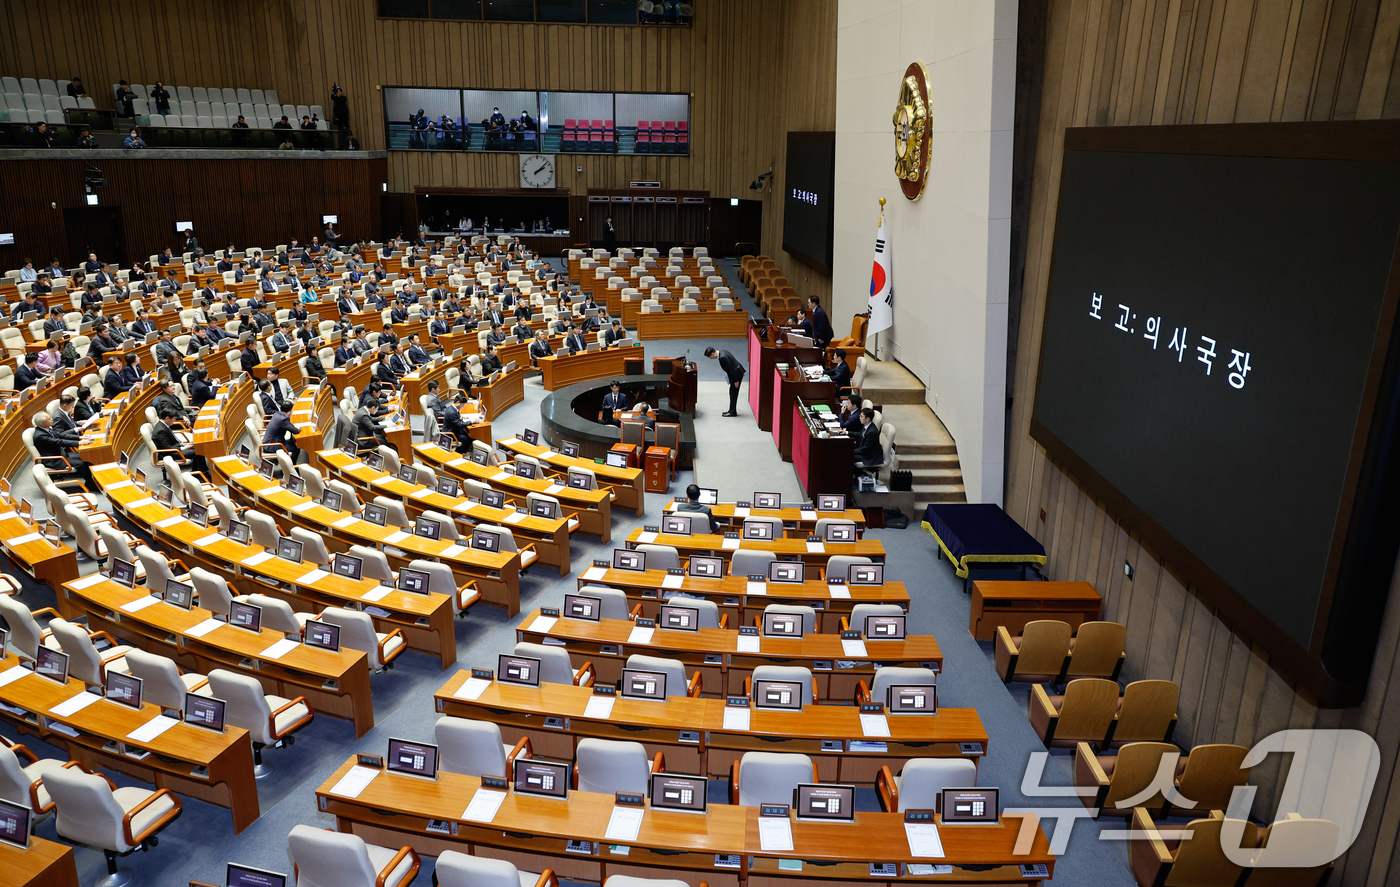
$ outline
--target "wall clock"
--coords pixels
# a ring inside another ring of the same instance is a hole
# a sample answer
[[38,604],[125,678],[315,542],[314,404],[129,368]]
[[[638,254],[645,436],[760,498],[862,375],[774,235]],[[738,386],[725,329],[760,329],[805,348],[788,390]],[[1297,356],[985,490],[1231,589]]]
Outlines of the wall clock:
[[556,187],[556,175],[554,158],[543,154],[520,154],[520,180],[522,188],[543,189],[551,189]]

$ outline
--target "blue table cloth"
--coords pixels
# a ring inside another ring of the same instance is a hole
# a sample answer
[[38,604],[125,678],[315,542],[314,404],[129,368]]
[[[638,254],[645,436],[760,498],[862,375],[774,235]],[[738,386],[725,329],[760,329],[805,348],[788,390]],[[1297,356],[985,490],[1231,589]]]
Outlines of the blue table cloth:
[[971,563],[1045,564],[1047,559],[1044,547],[996,504],[934,504],[927,507],[922,525],[937,541],[941,549],[953,564],[959,577],[966,578]]

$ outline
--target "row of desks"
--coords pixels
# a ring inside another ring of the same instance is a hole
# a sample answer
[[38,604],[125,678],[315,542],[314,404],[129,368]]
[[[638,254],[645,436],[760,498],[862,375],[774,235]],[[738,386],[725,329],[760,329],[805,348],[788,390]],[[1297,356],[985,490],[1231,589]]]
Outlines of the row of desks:
[[750,540],[738,538],[738,534],[719,535],[704,533],[696,533],[688,536],[669,534],[635,528],[625,540],[626,547],[633,550],[640,544],[651,544],[675,548],[682,558],[697,555],[720,556],[728,562],[736,550],[772,552],[780,559],[801,561],[807,564],[824,565],[830,557],[839,555],[868,557],[874,562],[883,564],[885,557],[884,547],[878,539],[861,539],[848,543],[812,542],[801,539],[788,538],[768,540]]

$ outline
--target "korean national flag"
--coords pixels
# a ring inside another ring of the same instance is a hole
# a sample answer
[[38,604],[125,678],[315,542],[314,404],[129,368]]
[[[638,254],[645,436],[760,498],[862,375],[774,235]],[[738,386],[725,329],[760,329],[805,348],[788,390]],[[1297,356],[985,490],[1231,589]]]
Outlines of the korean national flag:
[[889,235],[884,225],[882,216],[877,228],[875,252],[870,287],[869,303],[870,319],[867,332],[872,335],[892,327],[892,312],[893,292],[891,254]]

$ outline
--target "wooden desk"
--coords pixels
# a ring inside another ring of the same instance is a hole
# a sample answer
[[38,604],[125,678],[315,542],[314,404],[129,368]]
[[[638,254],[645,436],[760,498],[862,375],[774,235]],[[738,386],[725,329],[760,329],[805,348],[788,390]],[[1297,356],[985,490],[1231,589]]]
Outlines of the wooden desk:
[[89,630],[104,630],[128,645],[173,659],[186,669],[203,675],[218,667],[254,677],[263,685],[264,692],[288,698],[304,696],[317,715],[328,715],[352,721],[357,738],[362,738],[374,724],[367,654],[347,647],[336,653],[302,645],[275,659],[260,659],[261,653],[284,637],[283,633],[264,628],[258,633],[226,625],[198,637],[187,632],[213,616],[212,612],[195,606],[187,610],[160,602],[130,613],[120,607],[148,596],[145,587],[128,588],[95,574],[67,584],[58,595],[58,609],[67,620],[85,617]]
[[[767,551],[773,552],[781,559],[796,559],[808,564],[824,565],[830,557],[838,555],[870,557],[873,562],[884,563],[886,553],[880,540],[861,539],[851,543],[809,543],[802,539],[748,540],[730,539],[724,536],[698,533],[689,536],[655,533],[649,544],[674,547],[683,559],[695,554],[718,556],[729,562],[734,550]],[[646,531],[639,527],[633,529],[625,541],[626,548],[635,549]],[[821,546],[819,551],[809,550],[809,546]]]
[[777,362],[813,364],[822,361],[823,351],[814,347],[796,347],[790,344],[777,345],[772,341],[763,339],[758,332],[760,328],[751,321],[748,333],[748,396],[750,405],[760,430],[771,431],[774,424],[773,404],[775,395],[774,367]]
[[634,511],[639,517],[644,514],[645,502],[642,470],[637,468],[616,468],[588,459],[564,456],[548,446],[531,445],[514,437],[506,437],[495,442],[498,447],[514,454],[530,456],[565,474],[570,467],[587,468],[594,473],[599,483],[616,493],[614,504]]
[[78,887],[79,883],[76,871],[73,848],[34,836],[26,850],[0,843],[0,872],[4,873],[5,883],[11,887]]
[[[843,519],[856,523],[858,538],[862,537],[865,529],[865,515],[863,509],[849,508],[840,512],[829,512],[797,507],[784,507],[780,509],[741,509],[734,503],[719,503],[709,507],[717,522],[737,529],[742,527],[743,519],[750,517],[767,517],[778,518],[783,521],[785,531],[793,531],[796,537],[804,538],[814,533],[818,519]],[[666,513],[675,513],[681,499],[677,497],[663,507]]]
[[1021,634],[1027,622],[1046,619],[1068,622],[1076,632],[1083,622],[1099,620],[1103,598],[1089,582],[1001,581],[974,580],[972,584],[969,630],[975,639],[994,640],[997,627],[1004,626],[1014,635]]
[[423,415],[420,398],[428,393],[427,385],[431,381],[438,381],[440,385],[440,396],[447,402],[446,392],[447,388],[446,380],[447,370],[454,364],[444,359],[438,359],[433,363],[408,374],[402,378],[402,396],[409,415]]
[[623,375],[626,356],[643,357],[642,351],[632,355],[633,349],[610,348],[605,350],[575,354],[563,358],[557,354],[538,359],[539,367],[543,375],[543,386],[546,391],[553,391],[577,382],[614,377]]
[[[597,622],[563,617],[546,629],[534,625],[541,612],[536,609],[522,619],[516,630],[516,640],[543,643],[545,638],[564,643],[577,667],[591,660],[602,683],[616,683],[629,656],[638,653],[682,660],[689,676],[698,671],[704,675],[704,696],[743,695],[745,678],[751,675],[755,667],[777,662],[811,669],[822,702],[853,702],[859,679],[871,684],[877,665],[906,665],[941,672],[942,655],[934,636],[910,636],[903,640],[865,640],[866,654],[855,655],[845,652],[839,633],[812,634],[801,638],[759,638],[760,651],[738,652],[739,631],[731,620],[729,628],[676,631],[658,627],[651,640],[642,644],[628,641],[634,623],[628,620],[601,620]],[[854,663],[848,667],[839,667],[841,662]]]
[[639,313],[637,319],[637,338],[642,341],[684,338],[742,338],[746,335],[749,317],[746,312],[709,310],[694,312],[657,313]]
[[[789,365],[785,371],[774,368],[773,373],[772,435],[783,461],[792,462],[793,438],[795,434],[795,407],[799,397],[806,404],[819,403],[834,404],[836,395],[836,385],[829,381],[809,381],[798,366]],[[822,492],[848,492],[850,488],[849,480],[837,490],[823,490]]]
[[[159,706],[144,704],[139,710],[101,699],[67,716],[54,715],[51,708],[85,691],[83,682],[73,678],[64,686],[31,673],[0,688],[0,715],[24,733],[38,736],[89,768],[112,769],[160,788],[169,788],[178,795],[200,799],[232,810],[235,833],[243,831],[259,817],[259,800],[253,772],[252,744],[247,731],[230,725],[224,734],[178,723],[148,742],[137,742],[128,736],[160,713]],[[115,743],[151,753],[138,760],[116,749]],[[0,672],[20,666],[17,655],[0,658]],[[76,738],[62,731],[63,725],[78,732]],[[207,767],[207,777],[196,775],[197,767]]]
[[854,467],[854,440],[844,433],[832,434],[821,424],[815,432],[801,402],[792,404],[791,413],[791,452],[794,469],[802,492],[813,499],[822,494],[844,494],[851,490]]
[[57,592],[65,582],[79,577],[75,550],[57,541],[52,541],[41,533],[39,526],[23,519],[15,511],[7,510],[0,514],[0,543],[12,564],[27,573],[35,579],[48,585]]
[[662,587],[668,573],[662,570],[630,571],[593,566],[583,571],[578,578],[578,587],[595,583],[624,590],[632,604],[642,603],[644,617],[655,618],[659,613],[660,604],[676,594],[682,593],[715,601],[721,614],[729,614],[731,625],[748,624],[772,603],[809,605],[817,610],[819,631],[830,633],[840,631],[840,617],[849,615],[854,605],[862,603],[898,604],[907,612],[911,604],[904,583],[890,582],[877,586],[828,586],[825,581],[813,578],[802,584],[768,583],[763,594],[748,593],[746,577],[727,575],[721,579],[685,576],[677,589]]
[[611,502],[614,495],[609,489],[587,490],[572,489],[542,478],[530,479],[515,476],[496,467],[480,466],[452,451],[444,450],[432,442],[413,446],[413,451],[425,463],[458,479],[472,479],[483,483],[506,494],[508,501],[524,507],[528,492],[538,492],[557,498],[565,511],[576,514],[580,522],[579,531],[597,537],[604,543],[611,541]]
[[[713,887],[775,887],[809,882],[890,887],[912,883],[1008,885],[1044,883],[1020,876],[1021,863],[1042,863],[1053,876],[1055,862],[1040,824],[1032,819],[1028,854],[1015,853],[1024,817],[1007,815],[999,825],[940,826],[944,857],[934,861],[911,856],[899,813],[856,812],[854,824],[791,821],[794,852],[779,854],[762,851],[757,829],[757,808],[712,803],[704,816],[647,808],[636,840],[619,845],[605,834],[615,799],[609,795],[571,791],[567,801],[509,792],[489,825],[459,818],[480,785],[478,777],[442,772],[435,782],[382,771],[354,799],[336,795],[331,791],[356,763],[352,756],[316,790],[318,810],[336,817],[338,830],[384,846],[412,845],[419,854],[436,855],[450,849],[515,862],[524,870],[552,868],[559,877],[599,883],[616,874],[707,882]],[[919,863],[952,864],[952,874],[870,878],[870,862]],[[595,853],[585,855],[565,851],[570,838],[594,842]],[[799,876],[779,867],[779,856],[809,861]],[[716,867],[716,856],[740,855],[738,869]],[[452,834],[428,833],[429,819],[449,822]]]
[[[822,781],[873,784],[882,764],[897,773],[908,759],[930,757],[967,757],[977,762],[987,749],[987,734],[975,709],[941,707],[936,715],[888,716],[890,736],[872,747],[848,749],[847,742],[864,740],[856,705],[807,705],[801,712],[751,709],[750,730],[725,729],[723,716],[724,700],[673,696],[663,701],[617,698],[608,719],[588,718],[584,711],[593,694],[591,688],[547,683],[535,688],[492,681],[475,701],[455,696],[471,674],[463,669],[450,677],[434,697],[437,712],[499,724],[505,742],[511,743],[528,734],[536,756],[572,761],[578,739],[589,737],[642,742],[649,757],[664,750],[669,771],[728,776],[732,763],[748,751],[795,752],[811,756]],[[844,751],[823,748],[823,741],[841,740]],[[560,728],[545,726],[546,715],[564,719]],[[982,743],[965,755],[961,743]],[[680,739],[684,732],[693,732],[695,742]]]
[[494,421],[511,407],[523,401],[523,380],[530,370],[527,362],[508,373],[492,384],[476,386],[475,390],[479,398],[489,420]]
[[367,383],[373,377],[375,362],[367,357],[371,352],[365,354],[357,365],[333,368],[326,368],[326,383],[332,386],[339,395],[343,395],[347,387],[353,387],[357,394],[362,393]]

